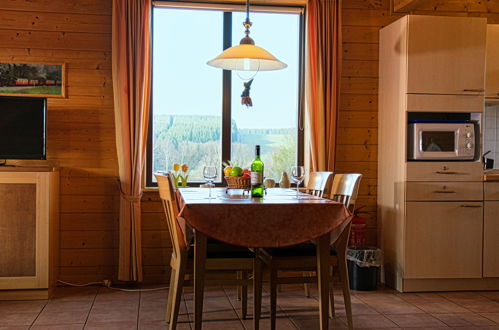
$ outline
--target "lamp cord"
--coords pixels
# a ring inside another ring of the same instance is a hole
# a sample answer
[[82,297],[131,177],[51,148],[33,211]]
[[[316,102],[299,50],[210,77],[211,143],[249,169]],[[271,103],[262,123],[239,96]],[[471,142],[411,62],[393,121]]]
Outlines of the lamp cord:
[[246,0],[246,20],[248,23],[249,19],[249,0]]

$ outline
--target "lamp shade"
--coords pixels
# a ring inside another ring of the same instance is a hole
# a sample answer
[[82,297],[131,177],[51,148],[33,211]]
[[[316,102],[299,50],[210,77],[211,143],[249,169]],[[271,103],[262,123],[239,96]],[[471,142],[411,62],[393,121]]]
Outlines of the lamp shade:
[[261,47],[250,44],[239,44],[241,45],[234,46],[227,49],[215,58],[207,62],[208,65],[227,70],[252,71],[267,71],[285,69],[288,65],[280,61],[270,53]]

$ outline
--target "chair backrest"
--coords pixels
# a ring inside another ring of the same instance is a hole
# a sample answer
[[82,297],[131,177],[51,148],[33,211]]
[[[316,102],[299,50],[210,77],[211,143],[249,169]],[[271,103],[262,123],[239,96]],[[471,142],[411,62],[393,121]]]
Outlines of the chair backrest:
[[333,176],[334,172],[327,172],[324,171],[320,172],[310,172],[309,179],[305,188],[305,192],[312,195],[320,197],[326,197],[329,193],[329,189],[331,184],[331,180]]
[[356,200],[358,195],[362,174],[352,173],[346,174],[335,174],[333,180],[331,191],[331,199],[342,203],[352,212],[354,211],[355,205]]
[[160,198],[162,202],[173,247],[175,255],[179,256],[182,252],[187,250],[187,245],[184,233],[181,229],[177,219],[179,212],[179,205],[178,205],[174,186],[170,174],[156,173],[155,174],[158,184]]

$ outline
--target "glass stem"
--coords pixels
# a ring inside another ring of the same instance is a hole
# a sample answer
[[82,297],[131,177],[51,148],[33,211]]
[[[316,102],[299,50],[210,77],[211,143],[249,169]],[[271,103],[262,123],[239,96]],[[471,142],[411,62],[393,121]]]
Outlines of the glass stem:
[[296,186],[296,194],[297,200],[299,197],[299,192],[298,188],[299,184],[297,181]]
[[209,197],[211,200],[211,185],[209,182]]

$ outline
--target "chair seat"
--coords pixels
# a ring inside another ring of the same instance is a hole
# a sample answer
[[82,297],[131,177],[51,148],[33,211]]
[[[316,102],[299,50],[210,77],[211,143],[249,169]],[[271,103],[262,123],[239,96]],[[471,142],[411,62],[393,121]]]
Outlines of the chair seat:
[[[298,244],[290,246],[278,248],[266,248],[265,250],[273,257],[300,257],[309,256],[311,257],[316,255],[316,245],[312,243],[301,243],[303,244]],[[338,251],[332,246],[330,252],[332,256],[336,256]]]
[[[255,254],[245,247],[241,247],[224,243],[213,239],[208,239],[207,248],[207,258],[254,258]],[[194,257],[194,250],[192,247],[189,251],[189,258]]]

